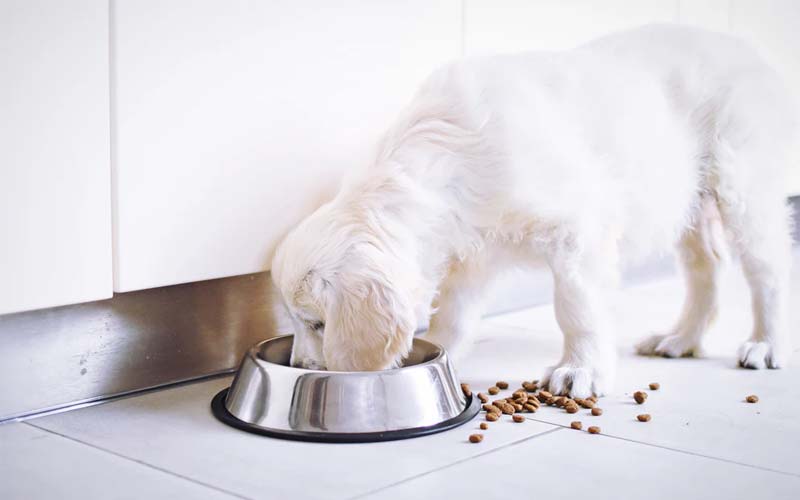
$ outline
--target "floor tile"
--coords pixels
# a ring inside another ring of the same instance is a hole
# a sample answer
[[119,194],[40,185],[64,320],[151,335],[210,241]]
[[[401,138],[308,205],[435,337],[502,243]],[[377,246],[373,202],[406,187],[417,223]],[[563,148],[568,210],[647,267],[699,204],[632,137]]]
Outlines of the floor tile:
[[604,436],[564,429],[522,442],[364,496],[369,499],[439,499],[445,495],[449,498],[538,498],[559,499],[590,498],[594,499],[643,498],[651,499],[748,498],[794,499],[800,486],[800,478],[672,451]]
[[467,435],[477,431],[478,419],[447,432],[422,438],[391,442],[366,444],[322,444],[285,441],[250,434],[225,426],[214,419],[209,410],[209,403],[214,394],[230,383],[230,377],[163,391],[71,412],[35,419],[32,423],[114,451],[122,455],[253,498],[344,498],[469,457],[532,435],[554,429],[552,425],[535,422],[516,424],[508,420],[494,423],[481,444],[468,444]]
[[205,486],[57,435],[22,423],[0,425],[0,497],[7,500],[66,499],[149,499],[170,498],[193,499],[222,499],[235,497]]
[[[723,280],[720,317],[707,338],[705,356],[700,359],[645,358],[634,355],[632,345],[646,332],[657,331],[677,316],[684,289],[677,278],[624,289],[613,302],[619,321],[619,363],[615,390],[598,404],[606,411],[602,417],[591,417],[585,409],[576,416],[551,408],[544,408],[534,416],[538,420],[563,426],[576,419],[599,424],[607,434],[800,475],[796,449],[800,449],[800,386],[800,350],[795,352],[789,367],[781,370],[756,371],[740,369],[735,364],[736,349],[750,328],[750,304],[747,288],[739,272],[729,272]],[[478,389],[498,378],[506,378],[517,387],[522,379],[538,378],[546,367],[558,361],[561,350],[561,336],[549,305],[484,320],[473,348],[456,364],[461,377]],[[631,394],[655,380],[663,386],[641,406],[634,404]],[[800,311],[791,310],[790,331],[800,333]],[[800,283],[800,253],[795,253],[794,283]],[[652,421],[645,424],[634,419],[638,413],[651,413]],[[762,399],[755,405],[744,403],[747,394],[756,394]],[[800,304],[800,286],[795,286],[790,304]]]

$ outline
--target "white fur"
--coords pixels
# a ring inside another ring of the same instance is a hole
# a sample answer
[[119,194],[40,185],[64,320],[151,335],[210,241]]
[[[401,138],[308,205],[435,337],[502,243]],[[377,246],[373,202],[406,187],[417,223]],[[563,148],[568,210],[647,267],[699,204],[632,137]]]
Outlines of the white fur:
[[[755,324],[751,339],[742,347],[741,364],[754,368],[782,366],[787,354],[785,324],[790,242],[782,182],[795,123],[788,94],[772,71],[745,45],[731,37],[676,26],[650,26],[607,37],[567,52],[537,52],[467,59],[436,70],[386,135],[372,166],[349,180],[333,200],[319,209],[289,234],[276,253],[271,271],[295,324],[297,337],[291,363],[337,370],[374,370],[395,366],[407,353],[416,323],[433,313],[428,337],[457,352],[481,312],[482,292],[493,275],[507,267],[545,262],[554,273],[556,317],[564,335],[563,359],[545,375],[553,391],[579,397],[608,392],[614,377],[614,340],[603,300],[606,288],[615,284],[618,260],[637,258],[677,243],[687,280],[687,301],[679,322],[668,334],[647,340],[638,347],[641,353],[683,357],[699,350],[701,337],[716,313],[716,273],[728,239],[739,254],[752,289]],[[316,321],[326,325],[315,333],[309,326]]]

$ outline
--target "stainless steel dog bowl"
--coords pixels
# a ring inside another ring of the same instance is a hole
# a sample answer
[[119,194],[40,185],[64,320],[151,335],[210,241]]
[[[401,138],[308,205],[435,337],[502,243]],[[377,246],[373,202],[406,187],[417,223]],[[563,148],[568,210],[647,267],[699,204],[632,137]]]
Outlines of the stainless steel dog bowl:
[[480,405],[475,396],[465,397],[444,349],[435,344],[421,339],[414,339],[412,351],[402,367],[383,371],[363,372],[340,372],[302,369],[289,366],[293,335],[271,338],[256,345],[245,354],[231,387],[220,392],[212,402],[212,412],[222,422],[244,430],[274,437],[308,441],[339,442],[368,442],[409,438],[438,432],[463,424],[478,413]]

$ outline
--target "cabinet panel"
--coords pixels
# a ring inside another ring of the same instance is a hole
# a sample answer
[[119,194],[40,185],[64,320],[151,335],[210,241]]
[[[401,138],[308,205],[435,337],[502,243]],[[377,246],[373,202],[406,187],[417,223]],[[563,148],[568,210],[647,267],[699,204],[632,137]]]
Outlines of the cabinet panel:
[[111,217],[109,147],[108,14],[107,2],[100,0],[75,0],[71,2],[36,0],[24,2],[0,2],[0,164],[0,314],[104,298],[111,296]]
[[146,1],[117,2],[112,18],[115,155],[115,290],[124,291],[266,270],[274,246],[289,228],[334,192],[344,170],[366,164],[378,137],[409,99],[422,79],[440,63],[460,55],[461,4],[460,0],[391,2],[349,1]]
[[542,0],[465,0],[465,50],[467,54],[476,54],[537,49],[566,49],[611,32],[653,22],[673,22],[677,20],[678,5],[676,0],[608,0],[600,2],[591,0],[566,0],[562,1]]

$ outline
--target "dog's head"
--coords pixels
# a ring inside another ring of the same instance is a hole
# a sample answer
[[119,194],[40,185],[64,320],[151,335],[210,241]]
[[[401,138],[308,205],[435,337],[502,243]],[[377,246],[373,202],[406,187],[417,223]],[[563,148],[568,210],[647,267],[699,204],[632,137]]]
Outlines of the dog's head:
[[397,366],[408,353],[416,324],[414,311],[408,292],[404,290],[402,273],[379,237],[347,213],[326,205],[305,220],[287,236],[277,249],[272,265],[272,275],[294,327],[295,336],[291,360],[292,366],[343,371],[381,370]]

